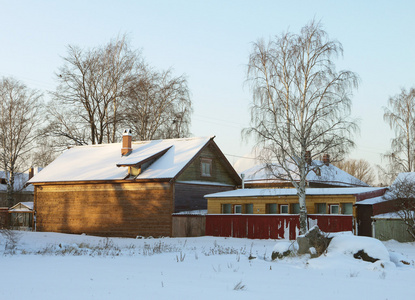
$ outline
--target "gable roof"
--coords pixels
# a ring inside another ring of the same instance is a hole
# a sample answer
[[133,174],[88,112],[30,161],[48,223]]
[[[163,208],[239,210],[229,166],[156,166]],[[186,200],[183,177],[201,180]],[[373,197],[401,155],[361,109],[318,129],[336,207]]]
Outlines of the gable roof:
[[[325,184],[330,184],[335,186],[354,187],[369,187],[369,185],[346,172],[331,164],[326,165],[319,161],[313,161],[313,164],[318,166],[319,174],[311,170],[307,175],[305,179],[309,182]],[[288,180],[280,179],[276,178],[266,169],[264,164],[260,164],[244,171],[245,177],[245,183],[267,183],[284,182]],[[279,166],[275,166],[274,171],[277,174],[285,174],[283,170],[279,171]],[[300,180],[294,169],[291,175],[294,180]]]
[[9,212],[13,213],[18,212],[33,212],[34,202],[20,202],[18,203],[10,208],[9,207]]
[[29,183],[54,182],[91,181],[124,180],[128,175],[128,166],[136,166],[145,163],[152,163],[135,178],[137,180],[158,179],[171,179],[176,177],[214,137],[197,137],[193,138],[172,139],[134,142],[132,144],[133,151],[127,156],[121,156],[121,143],[80,146],[74,147],[67,150],[54,161],[31,179]]

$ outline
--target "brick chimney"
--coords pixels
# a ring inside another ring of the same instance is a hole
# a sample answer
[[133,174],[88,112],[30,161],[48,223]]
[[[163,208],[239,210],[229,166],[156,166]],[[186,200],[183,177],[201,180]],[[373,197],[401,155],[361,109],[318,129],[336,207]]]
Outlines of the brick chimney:
[[122,143],[122,147],[121,152],[122,156],[124,156],[129,155],[132,150],[132,133],[131,129],[125,129],[123,133]]
[[323,157],[323,163],[327,166],[331,165],[330,164],[330,158],[329,154],[324,154]]
[[28,177],[29,181],[32,177],[33,179],[34,173],[34,169],[35,168],[31,167],[29,169],[29,179]]

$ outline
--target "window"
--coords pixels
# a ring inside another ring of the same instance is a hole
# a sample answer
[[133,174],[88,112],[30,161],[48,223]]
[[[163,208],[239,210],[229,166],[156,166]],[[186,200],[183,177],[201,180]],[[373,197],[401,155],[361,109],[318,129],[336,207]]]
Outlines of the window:
[[211,159],[203,158],[201,160],[201,176],[207,177],[211,177],[212,175],[212,161]]
[[327,212],[326,207],[326,203],[317,203],[316,206],[316,213],[319,214],[326,214]]
[[266,204],[266,213],[269,214],[277,214],[277,204],[275,203],[268,203],[270,204]]
[[299,214],[300,210],[300,208],[299,203],[293,203],[295,204],[291,204],[291,210],[292,214]]
[[242,206],[240,205],[235,205],[234,208],[234,213],[237,214],[241,214],[242,212]]
[[230,204],[222,204],[222,213],[225,214],[231,214],[232,212],[232,205]]
[[253,204],[245,204],[245,214],[253,214]]
[[334,204],[329,206],[330,210],[330,214],[339,214],[339,206],[338,204]]
[[353,213],[353,203],[342,203],[341,206],[341,210],[342,214],[352,215]]
[[283,204],[285,205],[280,205],[280,214],[287,214],[289,213],[288,206],[289,205],[287,205]]

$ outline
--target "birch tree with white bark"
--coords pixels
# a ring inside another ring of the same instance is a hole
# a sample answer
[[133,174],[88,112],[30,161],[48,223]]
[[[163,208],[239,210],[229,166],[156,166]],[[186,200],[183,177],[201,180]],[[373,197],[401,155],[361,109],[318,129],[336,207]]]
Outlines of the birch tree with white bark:
[[7,185],[7,204],[10,208],[14,203],[14,194],[16,191],[15,179],[18,172],[22,172],[29,167],[27,163],[30,158],[31,151],[36,147],[35,140],[38,136],[38,131],[41,120],[41,106],[40,99],[42,96],[40,92],[30,89],[18,80],[11,78],[3,78],[0,82],[0,169],[5,172],[5,177]]
[[288,32],[278,35],[266,42],[262,40],[255,42],[249,58],[247,79],[252,91],[251,120],[250,127],[244,130],[244,134],[254,137],[257,143],[256,147],[259,158],[273,176],[291,181],[297,191],[300,208],[300,235],[307,232],[306,179],[307,174],[320,165],[312,159],[319,158],[328,153],[333,161],[340,160],[354,146],[353,135],[359,127],[350,116],[352,91],[358,86],[358,75],[348,70],[336,71],[333,59],[344,53],[341,43],[330,38],[319,23],[312,21],[302,28],[299,34]]
[[396,178],[397,174],[401,172],[415,172],[415,89],[411,88],[409,91],[402,89],[400,93],[389,98],[388,107],[384,107],[384,119],[395,133],[395,137],[391,140],[391,150],[383,156],[388,160],[388,167],[384,171],[391,179]]

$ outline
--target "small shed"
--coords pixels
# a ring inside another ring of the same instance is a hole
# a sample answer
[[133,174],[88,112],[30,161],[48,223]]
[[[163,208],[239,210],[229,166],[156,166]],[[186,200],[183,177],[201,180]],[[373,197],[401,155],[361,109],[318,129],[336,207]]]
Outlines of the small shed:
[[399,242],[413,242],[414,240],[407,230],[407,226],[404,221],[400,216],[400,212],[391,212],[389,213],[381,214],[373,216],[372,219],[373,220],[372,225],[373,237],[383,241],[393,239]]
[[30,230],[32,229],[33,217],[33,202],[20,202],[10,208],[8,212],[11,216],[10,220],[11,224],[11,229],[20,230]]

